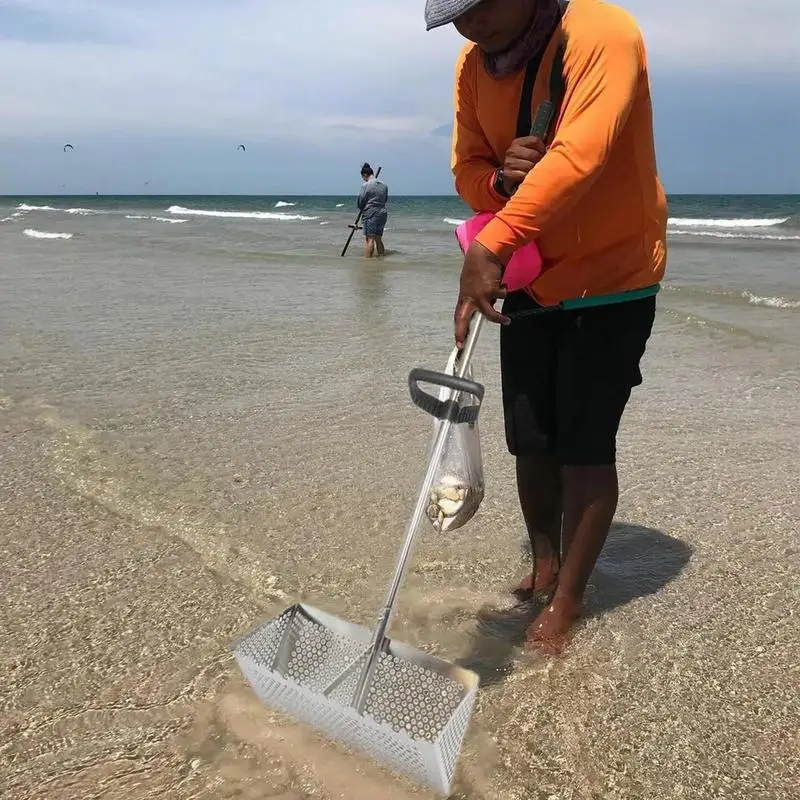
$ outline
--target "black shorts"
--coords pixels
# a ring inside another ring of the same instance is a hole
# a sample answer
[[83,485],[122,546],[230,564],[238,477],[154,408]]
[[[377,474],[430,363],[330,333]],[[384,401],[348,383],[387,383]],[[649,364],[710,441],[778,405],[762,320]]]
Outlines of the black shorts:
[[[616,304],[566,311],[556,310],[518,319],[501,329],[501,372],[507,446],[512,455],[524,457],[549,452],[563,465],[590,466],[614,464],[616,459],[616,437],[621,418],[633,387],[643,382],[639,365],[652,329],[655,313],[655,296]],[[524,291],[510,293],[503,303],[503,312],[513,317],[514,312],[535,308],[536,304]]]

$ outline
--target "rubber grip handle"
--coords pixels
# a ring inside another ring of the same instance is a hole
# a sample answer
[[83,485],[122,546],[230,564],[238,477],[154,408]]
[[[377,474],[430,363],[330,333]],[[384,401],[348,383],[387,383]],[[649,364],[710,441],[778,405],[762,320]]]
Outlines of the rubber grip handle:
[[553,103],[549,100],[545,100],[539,106],[535,114],[530,131],[530,135],[539,137],[543,142],[548,133],[554,112],[554,108]]
[[[438,419],[444,420],[448,419],[455,423],[473,423],[477,420],[485,390],[482,384],[444,373],[420,368],[416,368],[411,371],[408,379],[411,398],[415,405]],[[461,407],[456,400],[442,400],[426,392],[420,388],[419,383],[427,383],[471,395],[477,399],[479,403]]]

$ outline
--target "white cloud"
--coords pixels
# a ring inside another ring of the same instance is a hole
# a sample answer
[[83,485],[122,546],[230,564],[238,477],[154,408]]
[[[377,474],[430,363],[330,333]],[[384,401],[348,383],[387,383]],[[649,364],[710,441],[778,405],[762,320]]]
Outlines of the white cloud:
[[[424,35],[420,13],[410,13],[410,4],[387,5],[376,20],[375,4],[364,0],[332,3],[327,0],[308,0],[303,4],[226,0],[211,7],[185,3],[95,2],[91,0],[36,0],[8,5],[47,12],[67,23],[90,19],[96,41],[35,41],[9,41],[0,50],[0,81],[8,133],[42,132],[58,127],[75,130],[108,127],[190,129],[196,132],[238,129],[250,135],[315,135],[315,128],[357,124],[361,115],[363,128],[407,136],[411,117],[420,131],[441,123],[441,94],[451,74],[452,53]],[[405,76],[418,76],[429,71],[440,92],[421,84],[409,85]],[[123,34],[129,44],[107,44],[102,40]]]
[[[461,41],[453,29],[424,32],[423,0],[306,0],[294,3],[277,0],[219,0],[205,3],[186,0],[4,0],[0,10],[0,79],[6,135],[68,135],[101,130],[186,132],[211,134],[234,131],[243,138],[287,138],[311,141],[319,137],[346,137],[356,129],[390,138],[424,136],[450,118],[452,66]],[[629,0],[624,5],[638,18],[645,33],[653,70],[800,73],[800,39],[797,35],[798,0],[761,0],[757,6],[736,0]],[[51,35],[60,26],[73,37]],[[698,76],[698,91],[702,91],[702,73]]]
[[796,0],[760,0],[748,3],[741,0],[630,0],[621,4],[634,14],[642,27],[652,62],[661,68],[710,69],[718,73],[727,71],[739,75],[750,70],[762,74],[800,75],[800,37],[796,34],[800,20],[800,2]]

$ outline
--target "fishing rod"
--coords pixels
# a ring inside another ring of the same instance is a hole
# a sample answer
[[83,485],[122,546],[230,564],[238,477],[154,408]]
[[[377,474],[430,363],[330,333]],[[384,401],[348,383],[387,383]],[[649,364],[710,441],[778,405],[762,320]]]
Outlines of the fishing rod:
[[[348,226],[352,229],[341,253],[341,256],[344,257],[354,235],[358,228],[358,224],[364,211],[360,210],[354,223]],[[375,175],[376,180],[379,177],[382,167],[379,166]]]

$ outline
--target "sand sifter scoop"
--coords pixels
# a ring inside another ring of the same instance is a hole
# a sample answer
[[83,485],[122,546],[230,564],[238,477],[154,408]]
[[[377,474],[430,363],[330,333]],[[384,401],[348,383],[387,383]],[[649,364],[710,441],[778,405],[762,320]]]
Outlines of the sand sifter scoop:
[[[232,649],[240,668],[264,704],[315,728],[345,745],[446,796],[449,792],[478,691],[478,674],[388,638],[387,634],[401,586],[410,563],[416,538],[425,520],[432,484],[451,426],[476,422],[484,394],[484,386],[466,378],[483,319],[477,313],[452,374],[415,369],[408,375],[412,402],[441,421],[431,448],[426,473],[408,526],[383,608],[374,632],[304,604],[295,604],[238,640]],[[436,385],[440,390],[437,398],[421,390],[420,384]]]

